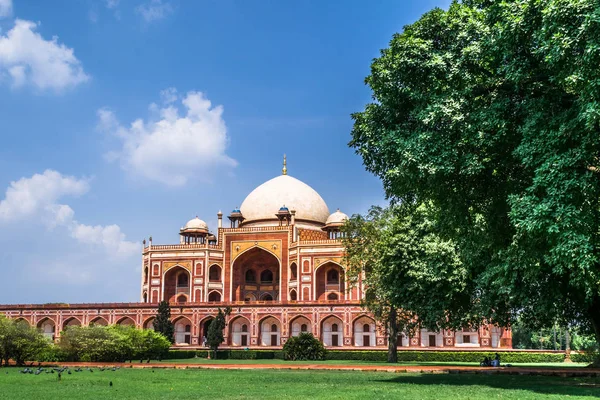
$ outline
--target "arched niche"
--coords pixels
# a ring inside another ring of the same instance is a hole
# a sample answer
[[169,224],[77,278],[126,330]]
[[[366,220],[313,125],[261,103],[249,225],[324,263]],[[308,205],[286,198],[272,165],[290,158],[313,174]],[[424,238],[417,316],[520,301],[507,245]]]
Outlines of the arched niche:
[[329,261],[319,266],[315,272],[315,279],[316,299],[320,301],[341,301],[345,299],[345,276],[343,268],[337,263]]
[[176,266],[166,271],[163,279],[164,289],[164,299],[169,302],[178,302],[180,295],[185,295],[188,299],[190,295],[191,280],[191,276],[188,270],[180,266]]
[[191,345],[192,325],[191,321],[185,317],[180,317],[174,321],[174,337],[176,345]]
[[323,343],[326,347],[339,347],[343,346],[343,340],[344,336],[343,331],[343,323],[341,319],[335,316],[330,316],[323,319],[321,323],[321,339]]
[[232,277],[233,301],[244,301],[248,298],[260,299],[267,291],[273,299],[278,299],[280,291],[280,275],[281,269],[279,260],[276,256],[262,248],[258,247],[254,247],[246,251],[236,258],[232,265]]
[[270,316],[262,320],[260,324],[260,340],[261,346],[280,346],[281,325],[278,319],[274,317]]
[[290,327],[289,331],[291,332],[291,336],[295,337],[304,332],[308,333],[312,333],[312,326],[311,322],[307,317],[303,316],[297,316],[290,321]]
[[43,335],[51,341],[55,341],[56,329],[56,324],[54,320],[50,318],[46,317],[42,319],[37,323],[37,328],[41,331]]
[[230,342],[231,346],[238,346],[245,347],[250,345],[250,329],[251,325],[249,320],[245,317],[239,316],[234,319],[229,323],[230,329]]
[[92,319],[89,324],[90,326],[94,325],[99,326],[106,326],[108,325],[108,321],[102,317],[99,316]]
[[376,345],[376,326],[375,322],[372,318],[365,316],[361,316],[354,321],[353,325],[354,341],[354,345],[358,347],[370,347]]

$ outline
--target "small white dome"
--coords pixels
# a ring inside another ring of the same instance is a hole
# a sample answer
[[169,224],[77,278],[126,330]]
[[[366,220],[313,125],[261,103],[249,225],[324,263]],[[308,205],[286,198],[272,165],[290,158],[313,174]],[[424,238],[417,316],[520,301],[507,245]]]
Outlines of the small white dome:
[[349,217],[338,209],[336,211],[330,215],[329,216],[326,221],[326,225],[343,225],[348,218]]
[[250,193],[243,202],[240,208],[243,215],[246,219],[244,225],[257,221],[277,220],[275,215],[284,204],[291,211],[295,211],[295,216],[296,220],[301,220],[319,224],[325,224],[329,211],[327,205],[318,193],[312,188],[301,181],[288,175],[280,175],[266,182],[259,186]]
[[183,230],[208,230],[208,226],[205,221],[204,221],[200,219],[196,216],[195,218],[187,222]]

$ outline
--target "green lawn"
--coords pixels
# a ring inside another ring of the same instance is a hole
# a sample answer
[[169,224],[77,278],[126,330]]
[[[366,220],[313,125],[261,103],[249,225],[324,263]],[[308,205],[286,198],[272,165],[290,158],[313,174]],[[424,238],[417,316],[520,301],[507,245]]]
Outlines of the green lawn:
[[234,370],[136,369],[121,369],[115,372],[95,370],[63,375],[61,381],[57,382],[57,374],[20,374],[17,368],[0,368],[0,399],[54,399],[66,400],[73,399],[210,399],[279,399],[283,398],[298,399],[312,398],[335,399],[396,399],[400,398],[431,399],[536,399],[591,398],[600,395],[600,378],[567,378],[509,375],[493,376],[466,374],[402,374],[344,371]]
[[[175,359],[159,361],[151,361],[154,363],[198,364],[196,363],[207,364],[285,364],[289,365],[298,364],[304,364],[343,365],[391,365],[387,363],[377,361],[343,360],[309,361],[288,361],[277,359],[237,360],[239,359],[210,360],[203,358],[191,358],[187,359]],[[562,368],[585,367],[589,364],[585,363],[513,363],[510,365],[521,367],[552,368]],[[401,362],[393,365],[404,366],[479,366],[479,363],[469,362]]]

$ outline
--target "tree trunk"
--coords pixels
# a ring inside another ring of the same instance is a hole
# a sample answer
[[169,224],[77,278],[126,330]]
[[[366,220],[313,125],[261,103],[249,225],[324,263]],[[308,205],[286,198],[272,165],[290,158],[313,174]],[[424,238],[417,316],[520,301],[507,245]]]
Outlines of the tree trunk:
[[397,348],[398,327],[397,314],[397,310],[392,306],[388,317],[388,348],[387,363],[398,363]]
[[[596,295],[593,299],[591,306],[589,309],[589,313],[597,344],[600,345],[600,296]],[[597,356],[592,365],[596,367],[600,367],[600,356]]]

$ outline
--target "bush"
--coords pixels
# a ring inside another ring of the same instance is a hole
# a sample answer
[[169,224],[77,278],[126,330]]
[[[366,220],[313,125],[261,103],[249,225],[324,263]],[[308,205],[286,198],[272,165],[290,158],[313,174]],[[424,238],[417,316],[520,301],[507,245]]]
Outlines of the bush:
[[154,358],[161,359],[167,352],[171,343],[161,334],[150,330],[142,330],[131,327],[93,325],[88,327],[76,326],[67,328],[61,335],[59,347],[69,361],[82,361],[103,362],[150,359]]
[[37,360],[51,345],[48,339],[37,329],[30,326],[26,321],[15,321],[0,314],[0,367],[3,361],[8,366],[8,359],[13,359],[19,365],[23,365],[26,361],[33,360]]
[[325,360],[326,351],[322,343],[310,333],[302,332],[298,336],[289,338],[283,347],[284,358],[287,360]]
[[600,358],[600,354],[599,354],[595,352],[580,352],[578,353],[574,352],[572,353],[571,354],[571,361],[578,363],[591,363],[595,361],[599,356]]

